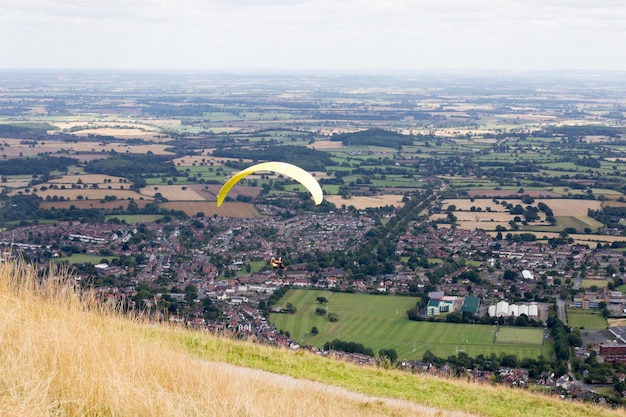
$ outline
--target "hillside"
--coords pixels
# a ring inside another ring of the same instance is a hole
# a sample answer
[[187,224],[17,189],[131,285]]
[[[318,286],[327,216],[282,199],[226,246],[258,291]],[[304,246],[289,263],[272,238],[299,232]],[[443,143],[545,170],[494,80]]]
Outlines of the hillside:
[[360,367],[302,352],[293,352],[206,334],[161,326],[123,317],[112,308],[103,307],[90,296],[76,294],[66,271],[57,272],[39,285],[31,267],[22,263],[0,262],[0,321],[0,415],[43,416],[313,416],[357,415],[362,416],[425,416],[438,415],[457,416],[626,416],[625,410],[613,410],[531,394],[524,391],[438,379],[389,370]]

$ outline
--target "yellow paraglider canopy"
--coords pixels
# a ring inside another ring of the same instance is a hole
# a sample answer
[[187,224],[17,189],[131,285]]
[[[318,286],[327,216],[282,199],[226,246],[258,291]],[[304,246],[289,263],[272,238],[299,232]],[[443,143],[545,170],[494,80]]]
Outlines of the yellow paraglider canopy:
[[317,206],[323,201],[323,192],[317,180],[309,173],[301,168],[291,164],[283,162],[265,162],[254,165],[243,170],[236,174],[225,183],[221,188],[217,197],[217,206],[220,206],[230,190],[235,184],[243,178],[259,171],[272,171],[289,177],[301,183],[311,194]]

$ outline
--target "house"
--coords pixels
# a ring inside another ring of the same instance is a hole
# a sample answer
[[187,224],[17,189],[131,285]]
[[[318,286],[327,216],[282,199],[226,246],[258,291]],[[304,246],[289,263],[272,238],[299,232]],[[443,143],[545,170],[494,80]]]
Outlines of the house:
[[614,343],[600,343],[599,355],[603,356],[606,362],[626,362],[626,345]]
[[471,296],[467,296],[463,298],[463,303],[461,307],[461,312],[467,312],[473,314],[478,314],[478,312],[480,305],[480,298]]
[[430,300],[427,306],[427,315],[430,316],[449,313],[454,311],[454,301],[448,300]]

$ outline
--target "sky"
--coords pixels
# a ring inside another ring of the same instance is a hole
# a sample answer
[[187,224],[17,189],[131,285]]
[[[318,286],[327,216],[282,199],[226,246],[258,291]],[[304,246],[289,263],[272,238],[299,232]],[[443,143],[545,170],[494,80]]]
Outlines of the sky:
[[553,70],[607,70],[626,71],[626,1],[620,0],[0,0],[0,69],[142,69],[221,70],[310,70],[383,71],[434,69]]

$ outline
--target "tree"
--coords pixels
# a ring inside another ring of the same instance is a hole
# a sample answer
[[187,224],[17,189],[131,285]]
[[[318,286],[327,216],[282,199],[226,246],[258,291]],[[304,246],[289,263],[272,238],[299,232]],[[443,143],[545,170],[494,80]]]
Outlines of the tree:
[[321,304],[324,304],[328,302],[327,298],[322,296],[318,296],[316,299],[317,302]]
[[291,303],[289,301],[286,305],[286,309],[289,314],[294,314],[297,312],[297,308]]
[[422,319],[417,308],[413,308],[407,311],[407,313],[408,319],[411,320],[418,321]]
[[326,310],[324,308],[318,307],[317,309],[316,307],[315,314],[321,316],[327,315],[326,314]]
[[397,362],[398,356],[398,355],[395,349],[391,348],[392,349],[386,349],[384,348],[379,350],[379,358],[382,360],[387,360],[391,363],[393,364],[393,363]]
[[315,326],[314,325],[311,329],[310,333],[314,335],[320,334],[319,333],[319,331],[317,327]]
[[192,303],[194,300],[198,298],[198,291],[196,286],[190,284],[185,287],[185,299],[188,303]]
[[515,281],[517,279],[518,275],[518,273],[514,271],[510,270],[507,269],[504,273],[503,278],[505,280],[511,281]]

